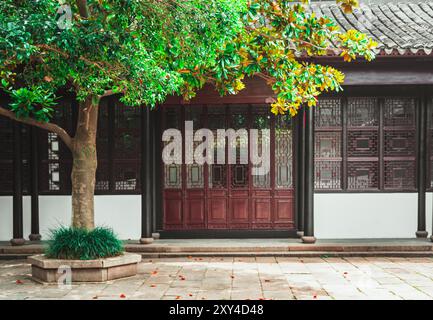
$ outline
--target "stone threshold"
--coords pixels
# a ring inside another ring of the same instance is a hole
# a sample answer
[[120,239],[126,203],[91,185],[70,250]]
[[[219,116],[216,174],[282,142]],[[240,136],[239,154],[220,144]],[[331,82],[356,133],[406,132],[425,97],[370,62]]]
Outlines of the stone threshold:
[[[433,243],[426,239],[382,239],[338,240],[320,240],[313,244],[304,244],[298,239],[161,239],[145,245],[141,244],[136,241],[125,241],[125,251],[141,254],[145,257],[165,257],[210,256],[308,256],[312,255],[319,256],[323,255],[344,256],[374,256],[397,255],[428,256],[433,255]],[[44,242],[36,243],[29,243],[22,246],[12,246],[4,241],[0,246],[0,259],[11,259],[44,253]]]

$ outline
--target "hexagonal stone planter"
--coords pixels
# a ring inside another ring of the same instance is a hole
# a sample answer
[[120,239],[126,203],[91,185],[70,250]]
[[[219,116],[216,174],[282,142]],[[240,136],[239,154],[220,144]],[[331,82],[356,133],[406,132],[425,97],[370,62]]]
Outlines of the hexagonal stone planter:
[[57,283],[60,277],[63,276],[63,270],[70,267],[72,282],[102,282],[136,275],[138,263],[141,262],[141,255],[125,252],[123,255],[104,259],[90,260],[74,260],[50,259],[43,255],[37,255],[29,257],[28,260],[32,267],[32,277],[39,282],[50,283]]

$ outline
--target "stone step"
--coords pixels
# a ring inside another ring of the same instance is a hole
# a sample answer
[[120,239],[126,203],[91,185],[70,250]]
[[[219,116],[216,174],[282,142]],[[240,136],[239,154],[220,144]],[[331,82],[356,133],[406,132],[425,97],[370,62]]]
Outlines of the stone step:
[[138,245],[130,244],[126,246],[126,250],[130,252],[143,253],[183,253],[187,252],[192,253],[202,253],[206,252],[211,253],[268,253],[307,252],[345,252],[349,253],[366,252],[428,252],[433,253],[433,246],[429,244],[425,245],[303,245],[281,246],[224,246],[171,246],[149,245]]
[[[281,240],[212,240],[214,241],[197,239],[195,240],[158,240],[151,244],[147,245],[131,242],[125,244],[126,251],[130,252],[139,253],[145,256],[153,257],[160,256],[187,256],[192,255],[223,256],[306,256],[318,256],[331,254],[334,256],[340,255],[351,256],[372,255],[370,256],[385,255],[422,255],[428,256],[433,255],[433,244],[426,240],[422,241],[414,240],[372,241],[367,242],[363,241],[348,241],[344,242],[330,241],[322,241],[315,244],[304,244],[300,242],[284,242]],[[21,246],[0,245],[0,256],[2,259],[40,254],[44,252],[44,245],[40,243],[38,244],[28,244]]]
[[315,258],[347,257],[395,257],[412,258],[429,257],[433,258],[433,252],[423,251],[413,251],[409,252],[405,251],[381,251],[359,252],[323,252],[301,251],[295,251],[291,252],[218,252],[220,253],[212,252],[199,252],[157,253],[141,253],[143,259],[170,258],[183,258],[187,257],[192,259],[196,258],[221,257],[281,257],[306,258],[310,257]]

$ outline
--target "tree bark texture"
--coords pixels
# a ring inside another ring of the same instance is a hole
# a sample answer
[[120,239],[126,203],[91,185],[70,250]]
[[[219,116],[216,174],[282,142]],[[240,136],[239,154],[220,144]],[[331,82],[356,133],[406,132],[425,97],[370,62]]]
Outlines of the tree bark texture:
[[96,141],[99,103],[98,99],[93,99],[91,97],[80,103],[76,133],[72,143],[72,148],[73,162],[71,178],[72,182],[72,226],[78,228],[84,228],[90,230],[94,228],[94,193],[96,176],[97,162]]

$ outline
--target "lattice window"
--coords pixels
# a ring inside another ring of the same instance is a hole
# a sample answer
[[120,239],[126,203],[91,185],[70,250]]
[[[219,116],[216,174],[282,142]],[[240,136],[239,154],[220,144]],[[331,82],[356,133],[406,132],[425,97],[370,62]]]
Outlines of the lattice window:
[[337,98],[325,98],[319,100],[315,109],[315,124],[316,128],[339,127],[341,127],[341,99]]
[[379,124],[379,109],[377,103],[377,99],[369,97],[357,97],[355,98],[348,98],[348,127],[377,127]]
[[415,134],[415,130],[408,131],[404,130],[405,131],[393,130],[389,130],[384,133],[385,145],[384,151],[384,155],[389,157],[396,156],[412,156],[415,154],[416,144]]
[[114,130],[114,185],[114,191],[129,192],[140,190],[140,171],[141,167],[140,163],[141,151],[140,145],[141,137],[141,108],[137,107],[128,107],[116,101],[114,108],[115,115]]
[[[270,140],[263,134],[262,130],[266,129],[270,131],[270,121],[269,106],[255,106],[252,110],[252,129],[258,130],[257,141],[257,148],[258,154],[262,159],[262,161],[267,161],[270,166],[270,156]],[[270,167],[268,173],[261,175],[253,175],[253,186],[257,188],[270,188]],[[262,156],[265,151],[269,154],[268,158]],[[253,165],[252,168],[259,167],[254,165]],[[251,147],[249,152],[252,152]],[[250,145],[252,142],[250,140]],[[264,163],[262,163],[263,168]]]
[[315,188],[320,189],[341,189],[341,161],[325,161],[315,161]]
[[[226,143],[226,139],[222,137],[218,138],[217,129],[227,129],[226,120],[226,107],[219,105],[215,106],[208,106],[208,127],[212,132],[214,136],[214,164],[208,165],[208,173],[209,179],[208,183],[210,188],[227,188],[227,166],[224,164],[216,164],[218,153],[225,155],[227,150]],[[224,163],[226,160],[224,158]]]
[[[40,150],[39,154],[41,158],[41,172],[39,173],[40,181],[40,189],[41,193],[46,193],[69,194],[71,191],[71,184],[72,156],[70,151],[56,134],[40,130],[39,133],[39,142]],[[64,128],[71,134],[74,124],[72,118],[73,107],[72,100],[68,99],[64,99],[55,109],[55,112],[52,121]]]
[[314,111],[315,129],[315,188],[320,189],[341,189],[341,172],[342,154],[341,150],[342,142],[342,129],[341,108],[342,106],[341,99],[335,98],[320,99]]
[[364,131],[352,130],[348,132],[348,146],[347,150],[348,154],[348,157],[379,157],[379,134],[378,130],[374,131]]
[[385,98],[384,124],[385,126],[400,127],[413,127],[415,124],[415,98],[402,98]]
[[[169,189],[178,189],[182,188],[182,164],[164,164],[164,188]],[[180,111],[180,107],[167,107],[165,111],[165,119],[164,129],[176,129],[181,130]],[[163,142],[163,147],[164,147],[171,142]]]
[[387,189],[415,189],[415,154],[416,150],[415,111],[415,99],[411,98],[385,98],[384,105],[384,160],[385,164],[384,181],[384,187]]
[[6,118],[1,116],[0,119],[0,146],[1,150],[0,155],[0,194],[4,194],[8,195],[12,194],[13,190],[13,137],[12,122]]
[[430,188],[433,188],[433,112],[431,109],[429,112],[430,118],[428,122],[429,124],[429,142],[430,146],[429,151],[430,163]]
[[293,169],[292,165],[293,161],[293,148],[292,125],[292,118],[287,115],[283,116],[276,116],[275,123],[275,188],[293,188]]
[[60,180],[60,165],[59,161],[60,157],[60,142],[57,134],[49,132],[48,135],[48,160],[50,161],[48,165],[48,183],[50,191],[59,191],[61,187]]
[[317,132],[315,135],[315,158],[330,158],[341,157],[341,132]]
[[110,110],[109,110],[112,106],[108,104],[107,99],[103,99],[100,104],[99,111],[98,121],[97,140],[97,151],[98,165],[96,174],[96,178],[95,191],[106,192],[110,190],[110,175],[111,175],[109,162],[112,157],[110,142],[110,119]]
[[415,188],[415,161],[385,161],[384,165],[385,169],[384,182],[386,189],[398,189],[402,190],[413,189]]
[[379,189],[379,121],[380,110],[377,98],[369,97],[352,97],[347,100],[347,157],[347,188],[351,190]]
[[[241,164],[241,150],[244,149],[248,150],[248,135],[244,136],[240,136],[234,141],[236,149],[236,164],[231,164],[231,184],[232,188],[248,188],[249,182],[249,169],[248,171],[249,164]],[[244,129],[248,130],[249,126],[248,107],[244,106],[235,106],[230,108],[231,114],[231,127],[235,130]]]
[[[404,190],[415,189],[415,163],[416,143],[415,120],[415,98],[388,97],[384,98],[366,97],[349,97],[344,107],[348,109],[343,114],[348,118],[340,122],[339,112],[331,110],[339,108],[341,104],[329,99],[324,99],[328,109],[325,115],[317,108],[315,118],[317,122],[315,128],[316,188],[320,189],[331,188],[340,188],[340,183],[333,183],[331,179],[340,179],[344,168],[345,175],[341,181],[346,183],[342,185],[349,190],[377,190],[381,189]],[[339,123],[346,123],[346,128],[334,126]],[[329,119],[330,115],[339,117],[333,122]],[[340,132],[344,132],[346,138],[342,141]],[[346,167],[340,167],[343,162]],[[339,158],[343,155],[345,159]],[[342,163],[337,160],[342,159]]]
[[[204,188],[204,166],[196,163],[191,164],[186,164],[186,178],[187,188]],[[204,127],[203,121],[202,120],[203,116],[203,112],[202,107],[198,106],[186,109],[186,120],[193,122],[194,131],[198,130]],[[193,149],[191,150],[188,148],[185,149],[185,157],[189,156],[194,160],[194,150],[203,142],[199,141],[193,141]],[[186,140],[185,143],[189,143]]]
[[108,191],[110,190],[109,171],[109,162],[101,159],[98,159],[98,165],[96,173],[96,177],[95,190],[98,191]]
[[347,165],[348,167],[348,189],[356,190],[357,189],[376,189],[379,187],[378,174],[379,170],[377,161],[349,161]]
[[119,160],[114,162],[114,167],[115,191],[134,191],[140,188],[140,161],[130,160]]

